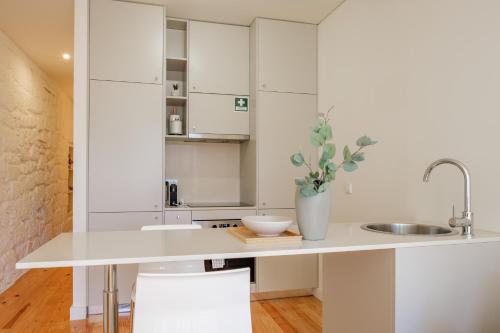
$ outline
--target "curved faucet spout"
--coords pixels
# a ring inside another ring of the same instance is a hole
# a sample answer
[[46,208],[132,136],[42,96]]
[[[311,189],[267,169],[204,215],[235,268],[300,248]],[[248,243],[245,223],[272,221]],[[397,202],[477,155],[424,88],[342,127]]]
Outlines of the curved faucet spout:
[[450,164],[458,167],[461,171],[464,177],[464,211],[461,218],[456,218],[454,215],[450,220],[450,225],[454,227],[457,226],[463,226],[463,233],[467,235],[472,235],[472,224],[473,214],[471,210],[471,179],[469,171],[465,165],[461,162],[457,160],[449,158],[444,158],[435,161],[426,169],[423,178],[423,182],[429,182],[430,178],[430,175],[434,168],[442,164]]
[[461,171],[464,177],[464,211],[469,212],[471,211],[471,180],[469,171],[467,167],[461,162],[457,160],[449,158],[444,158],[435,161],[427,168],[424,174],[423,181],[425,182],[429,182],[431,173],[434,168],[440,165],[445,164],[450,164],[458,167]]

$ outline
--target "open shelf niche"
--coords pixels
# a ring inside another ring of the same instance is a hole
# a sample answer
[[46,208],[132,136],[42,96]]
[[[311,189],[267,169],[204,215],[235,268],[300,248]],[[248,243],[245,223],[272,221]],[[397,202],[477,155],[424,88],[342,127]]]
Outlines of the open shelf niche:
[[[187,63],[188,59],[187,48],[187,38],[188,24],[187,20],[171,18],[167,18],[166,43],[166,107],[167,112],[166,123],[167,140],[179,140],[187,137],[187,119],[188,115],[187,108]],[[174,113],[180,115],[183,123],[183,135],[171,134],[169,130],[169,123],[170,115]],[[173,85],[177,83],[179,92],[177,96],[173,91]]]

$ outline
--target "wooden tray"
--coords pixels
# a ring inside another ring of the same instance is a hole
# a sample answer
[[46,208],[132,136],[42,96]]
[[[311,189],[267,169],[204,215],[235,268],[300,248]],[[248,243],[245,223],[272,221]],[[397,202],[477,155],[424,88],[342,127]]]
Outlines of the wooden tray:
[[271,236],[269,237],[259,236],[252,231],[245,227],[233,227],[231,228],[227,228],[228,232],[239,239],[245,243],[249,244],[264,243],[289,242],[300,242],[303,236],[298,233],[287,230],[278,236]]

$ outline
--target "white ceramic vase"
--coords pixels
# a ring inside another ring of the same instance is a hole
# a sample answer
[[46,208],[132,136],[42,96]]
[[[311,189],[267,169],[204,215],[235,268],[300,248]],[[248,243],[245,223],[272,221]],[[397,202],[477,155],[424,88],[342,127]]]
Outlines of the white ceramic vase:
[[328,225],[331,219],[331,191],[329,187],[326,191],[310,197],[305,197],[300,194],[299,188],[297,188],[295,196],[295,202],[297,221],[300,232],[305,240],[320,240],[325,239],[328,229]]

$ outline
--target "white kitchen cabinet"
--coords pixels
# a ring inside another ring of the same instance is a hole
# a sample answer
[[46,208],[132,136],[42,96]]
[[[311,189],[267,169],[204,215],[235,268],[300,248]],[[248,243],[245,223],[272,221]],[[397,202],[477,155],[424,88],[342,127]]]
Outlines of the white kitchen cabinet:
[[283,291],[288,290],[311,289],[318,287],[318,254],[312,254],[310,255],[282,256],[278,257],[261,257],[257,258],[257,291],[262,292]]
[[315,166],[317,162],[317,150],[309,143],[309,133],[315,122],[316,110],[316,95],[266,92],[257,92],[257,133],[258,167],[258,209],[294,208],[295,183],[293,179],[304,177],[306,169],[293,166],[290,161],[290,157],[293,153],[302,152],[305,158]]
[[[189,93],[189,134],[226,134],[249,135],[249,115],[248,96],[220,95],[214,94]],[[240,99],[246,101],[247,108],[246,111],[236,111],[237,104]]]
[[162,211],[163,183],[162,160],[162,108],[163,100],[162,86],[151,84],[141,84],[120,82],[98,81],[90,80],[89,156],[89,212],[98,212]]
[[183,224],[191,224],[191,211],[165,211],[164,216],[164,223],[168,225]]
[[316,86],[317,82],[317,25],[257,18],[255,22],[256,33],[257,67],[257,89],[267,91],[301,93],[316,94],[317,90]]
[[89,62],[91,79],[119,81],[149,83],[162,84],[163,63],[164,23],[164,8],[160,6],[111,0],[91,0],[90,5],[90,29]]
[[[89,231],[115,231],[140,230],[142,226],[149,225],[157,225],[162,224],[162,212],[129,212],[125,213],[89,213]],[[89,267],[88,294],[89,314],[95,314],[102,313],[102,300],[103,296],[102,292],[104,285],[104,267]],[[118,265],[118,295],[120,304],[126,304],[130,303],[131,290],[132,286],[136,279],[138,270],[137,265]],[[114,245],[110,243],[110,248]]]
[[[263,257],[257,258],[257,292],[263,292],[309,289],[318,288],[319,283],[318,262],[318,254],[310,255],[288,256],[272,257]],[[295,209],[267,209],[259,211],[258,215],[276,215],[288,217],[292,219],[296,222],[296,216]]]
[[189,58],[188,62],[189,70],[189,92],[195,92],[240,95],[249,95],[249,27],[193,21],[189,21]]

